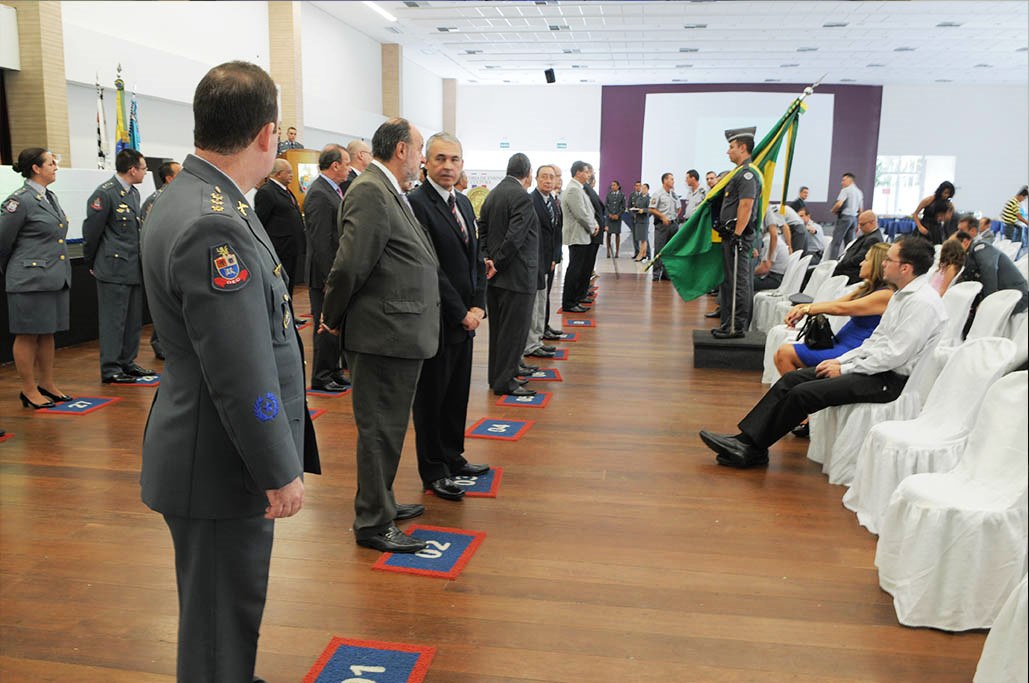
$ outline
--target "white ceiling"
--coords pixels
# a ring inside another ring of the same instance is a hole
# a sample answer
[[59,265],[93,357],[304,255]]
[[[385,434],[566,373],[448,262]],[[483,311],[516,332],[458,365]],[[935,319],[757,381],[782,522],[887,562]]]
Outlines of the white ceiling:
[[1026,85],[1029,80],[1029,3],[1024,0],[985,1],[840,1],[648,0],[615,2],[570,0],[525,1],[382,1],[377,4],[399,20],[391,23],[361,2],[315,1],[315,5],[380,42],[403,44],[405,57],[444,78],[455,78],[461,83],[544,84],[543,69],[554,68],[559,83],[586,83],[608,85],[652,83],[814,82],[825,74],[825,83],[890,84],[930,84],[935,82]]

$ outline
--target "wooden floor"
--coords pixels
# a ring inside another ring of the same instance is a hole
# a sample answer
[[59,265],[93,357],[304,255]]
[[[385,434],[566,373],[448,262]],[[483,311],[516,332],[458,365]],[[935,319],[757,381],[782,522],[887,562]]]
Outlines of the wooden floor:
[[[955,634],[898,626],[889,596],[879,589],[873,561],[875,541],[839,503],[845,489],[828,484],[818,465],[805,458],[806,442],[790,436],[774,447],[768,470],[737,471],[719,467],[696,435],[701,427],[727,431],[764,391],[756,372],[693,369],[690,330],[711,325],[702,317],[714,299],[683,303],[668,284],[639,273],[623,252],[618,279],[602,255],[595,329],[581,329],[567,361],[542,363],[558,367],[565,381],[539,385],[554,395],[546,409],[498,408],[486,385],[486,334],[477,341],[469,421],[486,416],[537,421],[518,443],[468,439],[467,458],[505,468],[499,498],[449,502],[421,495],[411,432],[396,487],[401,502],[424,502],[429,510],[420,523],[484,531],[488,536],[461,576],[451,581],[371,570],[380,553],[356,546],[352,535],[355,437],[350,398],[312,398],[311,406],[329,411],[315,421],[325,475],[308,477],[305,509],[296,517],[278,522],[257,671],[271,683],[299,682],[333,636],[404,642],[439,648],[425,681],[439,683],[769,681],[970,681],[985,638],[982,632]],[[71,394],[120,396],[119,404],[82,418],[36,415],[17,404],[18,382],[12,365],[0,368],[0,427],[16,435],[0,446],[0,680],[129,682],[174,681],[177,607],[170,538],[162,519],[139,503],[140,439],[154,389],[100,385],[95,343],[58,351],[60,385]],[[146,346],[139,361],[159,368]]]

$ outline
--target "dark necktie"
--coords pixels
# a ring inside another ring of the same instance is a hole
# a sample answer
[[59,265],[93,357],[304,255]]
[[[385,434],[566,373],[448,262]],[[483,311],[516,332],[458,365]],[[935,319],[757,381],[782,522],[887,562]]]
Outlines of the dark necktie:
[[47,200],[60,217],[62,213],[60,209],[57,204],[54,194],[51,191],[47,190],[45,192]]
[[342,199],[343,197],[343,193],[341,187],[337,185],[335,188],[335,190],[338,196]]
[[297,200],[291,191],[287,188],[283,188],[285,192],[289,198],[291,203],[294,208],[298,208]]
[[452,192],[448,197],[447,203],[460,228],[462,240],[467,246],[469,238],[467,230],[461,217],[456,207],[456,198]]
[[556,223],[556,215],[552,196],[548,198],[546,202],[546,207],[552,224]]

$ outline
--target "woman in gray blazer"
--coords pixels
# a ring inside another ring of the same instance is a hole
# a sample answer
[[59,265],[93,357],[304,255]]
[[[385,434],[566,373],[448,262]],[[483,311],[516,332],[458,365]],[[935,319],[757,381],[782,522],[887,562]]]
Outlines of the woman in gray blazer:
[[69,308],[71,271],[66,242],[68,218],[48,186],[56,180],[57,162],[52,153],[42,148],[27,148],[20,153],[14,169],[26,178],[26,183],[0,204],[0,271],[5,275],[10,331],[14,336],[13,356],[22,384],[20,399],[24,407],[40,408],[51,407],[57,402],[71,400],[57,386],[53,378],[54,332],[69,330]]

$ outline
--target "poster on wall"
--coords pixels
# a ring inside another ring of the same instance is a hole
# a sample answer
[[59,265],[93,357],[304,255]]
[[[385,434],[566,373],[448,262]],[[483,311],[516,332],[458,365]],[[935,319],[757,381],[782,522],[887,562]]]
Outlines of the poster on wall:
[[312,182],[319,176],[319,167],[317,163],[297,163],[297,169],[298,183],[302,193],[306,193]]

